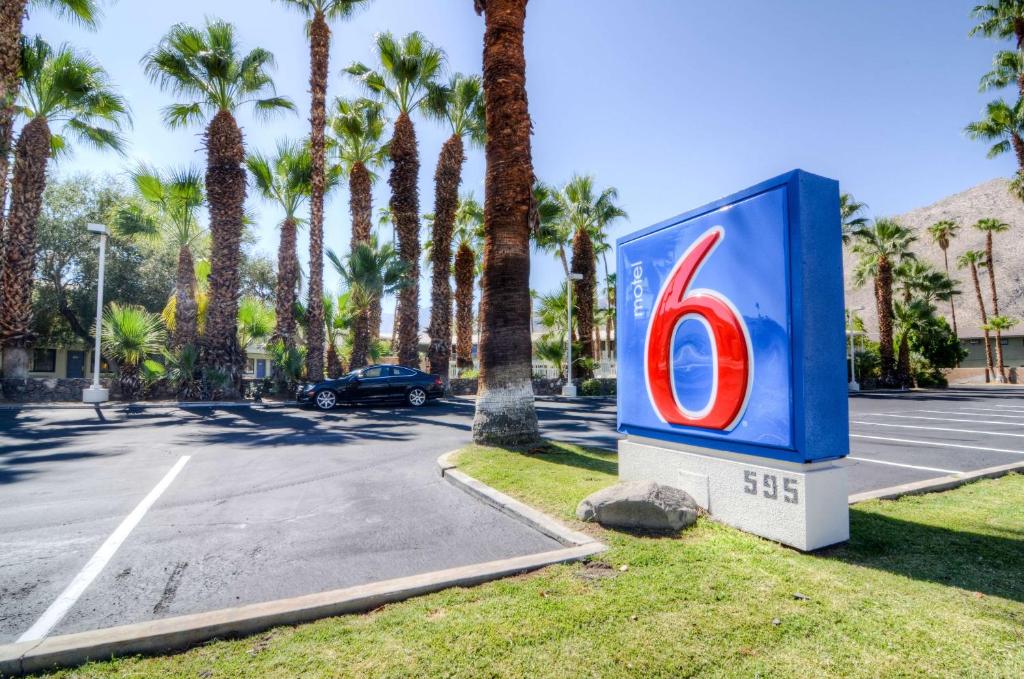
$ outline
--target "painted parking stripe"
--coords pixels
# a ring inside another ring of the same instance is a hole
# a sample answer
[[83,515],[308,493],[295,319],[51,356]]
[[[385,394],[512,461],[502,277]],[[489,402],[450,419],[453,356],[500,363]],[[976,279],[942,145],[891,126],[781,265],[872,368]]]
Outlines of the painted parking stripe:
[[192,456],[186,455],[180,458],[161,480],[122,522],[101,546],[72,581],[34,624],[18,639],[19,643],[43,639],[64,617],[107,564],[130,533],[165,490],[166,490]]
[[1024,433],[1019,434],[1013,433],[997,432],[977,430],[970,430],[953,428],[935,427],[889,423],[870,422],[855,420],[851,423],[879,427],[888,427],[916,429],[930,431],[941,431],[958,433],[975,434],[989,436],[1012,437],[1019,437],[1024,438]]
[[[966,415],[971,415],[974,413],[968,411],[968,409],[964,409],[957,411],[919,409],[910,412],[915,412],[941,414]],[[1019,420],[1024,419],[1024,413],[1017,415],[998,414],[993,412],[989,409],[979,409],[979,412],[983,412],[987,413],[984,417],[996,417]],[[983,416],[979,414],[978,417]]]
[[992,424],[1008,426],[1024,426],[1024,422],[1015,422],[987,420],[967,419],[946,418],[922,416],[895,414],[871,413],[870,416],[875,417],[889,417],[910,419],[939,421],[944,422],[960,422],[980,424]]
[[847,459],[864,462],[921,470],[941,473],[946,474],[957,474],[962,472],[954,470],[949,470],[923,466],[913,465],[882,460],[849,456],[848,455]]
[[954,448],[976,451],[998,452],[1012,454],[1024,455],[1024,450],[1017,450],[978,446],[929,441],[913,440],[857,434],[850,433],[850,437],[854,438],[892,442],[919,445]]

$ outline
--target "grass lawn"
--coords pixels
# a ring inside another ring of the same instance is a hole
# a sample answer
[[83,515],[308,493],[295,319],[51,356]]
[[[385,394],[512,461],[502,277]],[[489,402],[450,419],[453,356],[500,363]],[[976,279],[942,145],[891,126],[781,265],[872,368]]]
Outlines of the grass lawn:
[[[677,538],[635,537],[588,526],[612,547],[590,564],[566,565],[474,588],[447,591],[388,606],[366,615],[334,618],[241,640],[212,643],[172,657],[118,660],[65,672],[61,676],[174,677],[295,676],[467,677],[898,676],[1024,677],[1024,476],[1014,475],[936,494],[852,507],[850,544],[809,556],[703,519]],[[476,447],[465,450],[457,460],[462,471],[571,523],[578,499],[615,481],[615,455],[559,445],[537,456]]]

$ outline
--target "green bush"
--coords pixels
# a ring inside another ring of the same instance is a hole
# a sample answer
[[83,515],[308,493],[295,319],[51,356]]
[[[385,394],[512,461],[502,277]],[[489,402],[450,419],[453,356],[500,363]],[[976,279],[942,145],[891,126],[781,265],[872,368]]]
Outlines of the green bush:
[[589,379],[582,382],[580,386],[580,394],[586,396],[592,396],[615,395],[616,391],[616,385],[614,381],[607,382],[597,379]]

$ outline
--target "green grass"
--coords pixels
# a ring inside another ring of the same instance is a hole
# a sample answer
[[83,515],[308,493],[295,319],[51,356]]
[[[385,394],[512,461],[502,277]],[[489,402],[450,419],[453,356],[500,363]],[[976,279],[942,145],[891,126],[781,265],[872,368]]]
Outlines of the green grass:
[[[436,676],[455,677],[918,676],[1022,677],[1024,667],[1024,476],[1014,475],[944,493],[862,504],[851,509],[851,541],[845,546],[809,556],[703,519],[677,538],[635,537],[588,526],[612,547],[596,560],[612,568],[573,563],[469,589],[450,590],[385,607],[366,615],[335,618],[237,641],[216,642],[167,658],[117,660],[65,672],[61,676],[174,677],[297,676],[404,677]],[[615,455],[555,444],[543,454],[530,455],[479,447],[468,448],[457,460],[462,471],[571,523],[576,502],[590,492],[615,482]]]

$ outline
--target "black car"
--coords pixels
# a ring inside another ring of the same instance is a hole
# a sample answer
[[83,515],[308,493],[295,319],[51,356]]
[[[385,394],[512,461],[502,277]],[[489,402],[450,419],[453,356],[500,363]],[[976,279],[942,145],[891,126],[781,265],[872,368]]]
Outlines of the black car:
[[339,378],[301,386],[296,394],[299,404],[311,404],[322,410],[331,410],[339,403],[403,401],[414,407],[422,406],[429,400],[444,396],[444,386],[440,377],[407,367],[386,365],[373,365],[352,372]]

